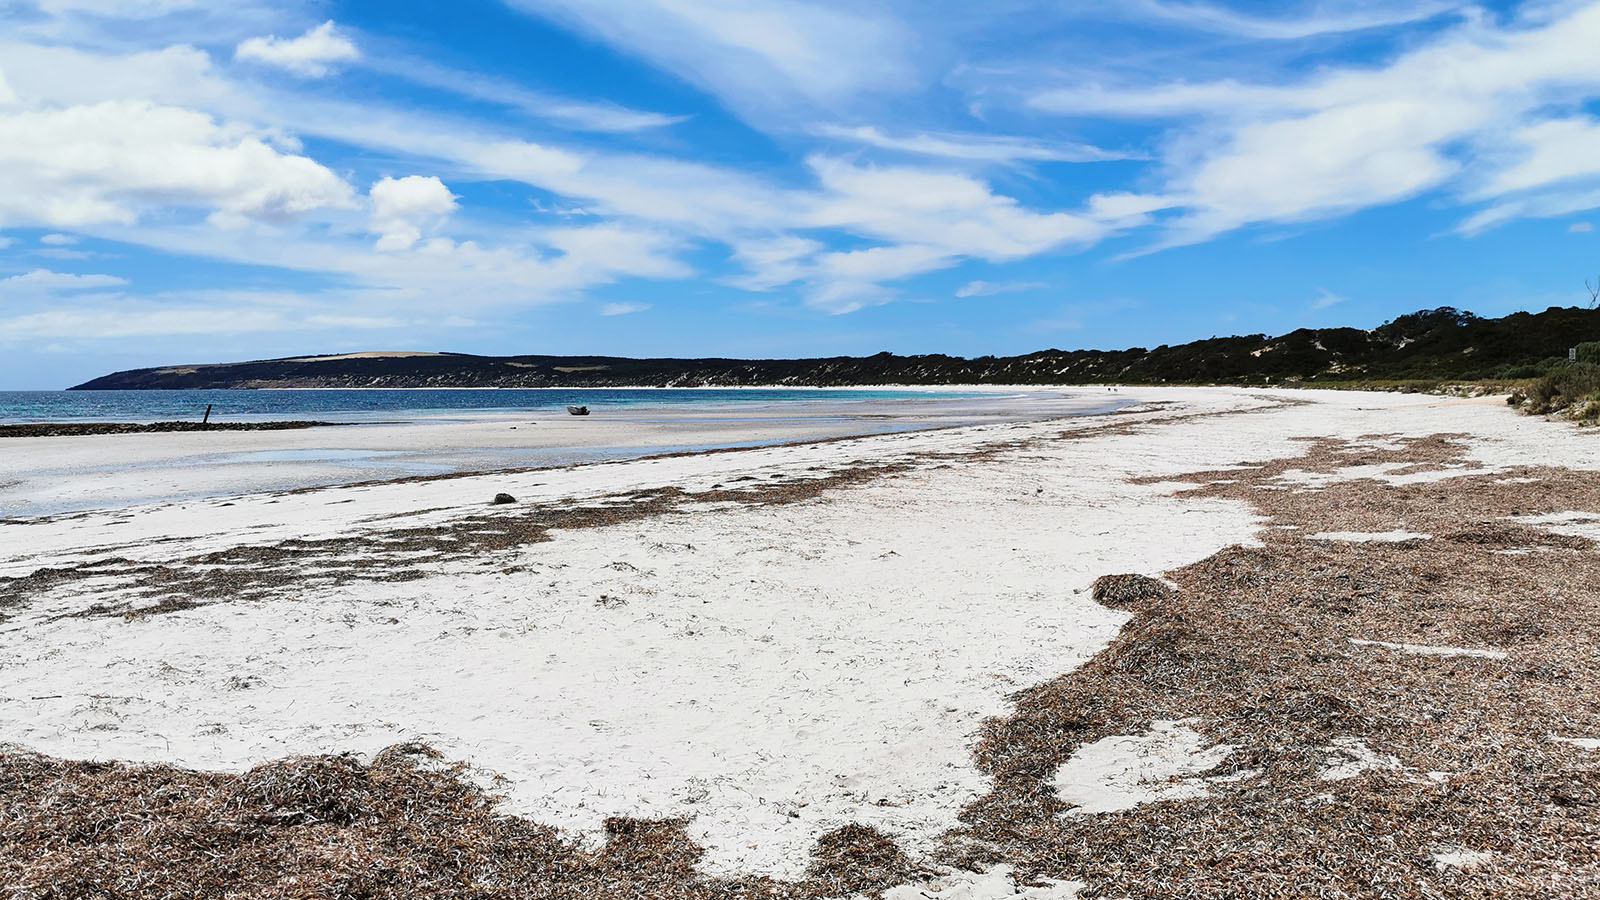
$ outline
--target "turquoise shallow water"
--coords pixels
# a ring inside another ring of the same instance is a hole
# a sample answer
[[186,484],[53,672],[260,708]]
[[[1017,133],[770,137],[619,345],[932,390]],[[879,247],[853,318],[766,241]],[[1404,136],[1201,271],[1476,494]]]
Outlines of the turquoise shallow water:
[[399,421],[447,416],[451,413],[541,411],[559,410],[569,405],[588,405],[593,411],[728,405],[732,403],[795,404],[798,414],[806,401],[841,401],[918,398],[933,399],[970,396],[964,392],[851,389],[598,389],[408,390],[192,390],[158,391],[0,391],[0,423],[87,421],[136,422],[199,419],[210,404],[214,421],[256,421],[270,419],[311,419],[336,422]]

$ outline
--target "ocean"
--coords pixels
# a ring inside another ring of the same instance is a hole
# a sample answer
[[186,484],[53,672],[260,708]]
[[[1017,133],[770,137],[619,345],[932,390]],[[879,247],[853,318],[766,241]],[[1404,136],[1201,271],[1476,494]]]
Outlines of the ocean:
[[304,419],[334,422],[410,421],[450,417],[454,413],[562,411],[567,405],[586,405],[594,411],[723,406],[731,404],[794,404],[798,414],[807,401],[864,401],[888,399],[944,399],[973,396],[961,391],[785,388],[717,389],[549,389],[361,389],[76,391],[0,391],[0,423],[68,422],[73,421],[141,422],[201,419],[208,405],[212,407],[211,422],[246,422],[279,419]]

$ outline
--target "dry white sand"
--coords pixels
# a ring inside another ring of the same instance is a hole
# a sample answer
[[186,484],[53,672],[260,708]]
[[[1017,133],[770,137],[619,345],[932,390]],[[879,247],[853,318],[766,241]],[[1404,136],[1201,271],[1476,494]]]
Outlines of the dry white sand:
[[[708,870],[797,875],[816,836],[849,821],[879,826],[915,853],[952,825],[961,806],[986,788],[969,749],[982,718],[1007,713],[1009,693],[1071,670],[1107,644],[1127,616],[1091,602],[1086,588],[1103,573],[1160,573],[1252,539],[1259,522],[1237,502],[1173,497],[1181,482],[1129,483],[1304,452],[1295,436],[1469,432],[1472,456],[1490,468],[1531,463],[1594,467],[1597,441],[1568,427],[1521,418],[1495,402],[1353,393],[1148,388],[1124,393],[1172,405],[1117,417],[1124,422],[1170,419],[1138,431],[1032,444],[985,459],[931,463],[791,506],[721,506],[557,534],[554,540],[479,559],[436,562],[422,581],[303,587],[266,601],[226,603],[136,620],[57,617],[97,599],[94,585],[29,606],[0,627],[0,739],[54,755],[172,762],[228,770],[295,753],[370,750],[417,738],[502,777],[510,808],[551,824],[591,833],[605,815],[684,816],[709,849]],[[751,476],[802,475],[1104,424],[1101,419],[1001,424],[555,470],[171,503],[0,524],[0,576],[106,556],[169,561],[207,550],[297,538],[365,535],[481,514],[496,491],[543,503],[671,484],[693,491]],[[1137,739],[1120,743],[1128,763],[1091,759],[1102,790],[1137,795],[1152,745]],[[960,885],[972,897],[996,896],[978,882],[1011,883],[993,872]],[[1215,756],[1169,732],[1173,756]],[[1066,884],[1034,896],[1071,896]]]

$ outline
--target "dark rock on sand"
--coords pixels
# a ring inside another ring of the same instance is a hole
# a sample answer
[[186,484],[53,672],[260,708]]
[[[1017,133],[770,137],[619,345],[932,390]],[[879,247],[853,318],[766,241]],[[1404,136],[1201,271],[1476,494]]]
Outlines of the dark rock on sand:
[[497,493],[493,499],[492,504],[497,505],[513,504],[517,502],[515,497],[507,493]]

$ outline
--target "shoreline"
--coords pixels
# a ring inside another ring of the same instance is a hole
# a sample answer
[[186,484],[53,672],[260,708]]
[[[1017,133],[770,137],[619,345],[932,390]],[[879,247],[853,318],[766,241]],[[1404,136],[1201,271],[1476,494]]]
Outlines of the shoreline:
[[222,431],[261,431],[294,430],[355,424],[299,420],[270,420],[259,422],[212,422],[166,421],[142,423],[131,422],[84,421],[12,423],[0,423],[0,438],[61,437],[73,437],[128,434],[170,433],[177,432],[188,433]]
[[[506,812],[562,829],[549,851],[594,894],[734,897],[744,876],[773,896],[839,897],[961,869],[1086,883],[1112,895],[1220,894],[1251,884],[1397,896],[1549,889],[1579,895],[1600,869],[1584,830],[1584,779],[1600,777],[1600,756],[1576,743],[1600,737],[1600,715],[1572,675],[1600,662],[1595,596],[1575,593],[1599,568],[1600,480],[1588,436],[1481,401],[1395,395],[1172,388],[1138,391],[1144,406],[1114,415],[972,425],[684,456],[197,501],[0,524],[0,646],[14,659],[0,740],[66,759],[110,758],[227,775],[174,774],[225,800],[245,769],[295,755],[350,752],[382,777],[493,786]],[[375,753],[414,740],[472,768],[454,775]],[[1177,593],[1103,596],[1096,579],[1129,572],[1162,579]],[[1530,763],[1574,800],[1552,819],[1549,799],[1514,774]],[[131,768],[90,772],[35,759],[53,779],[131,779]],[[1362,867],[1317,866],[1316,859],[1358,845]]]
[[619,407],[585,417],[571,417],[563,410],[449,410],[403,422],[386,420],[339,423],[363,427],[294,430],[218,429],[120,435],[115,441],[96,436],[9,439],[12,452],[0,457],[0,517],[57,514],[138,504],[444,474],[538,468],[734,446],[773,444],[997,421],[1024,421],[1052,416],[1090,414],[1130,404],[1132,399],[1111,395],[1008,391],[977,395],[922,397],[912,393],[887,399],[806,400],[793,403],[730,403]]

